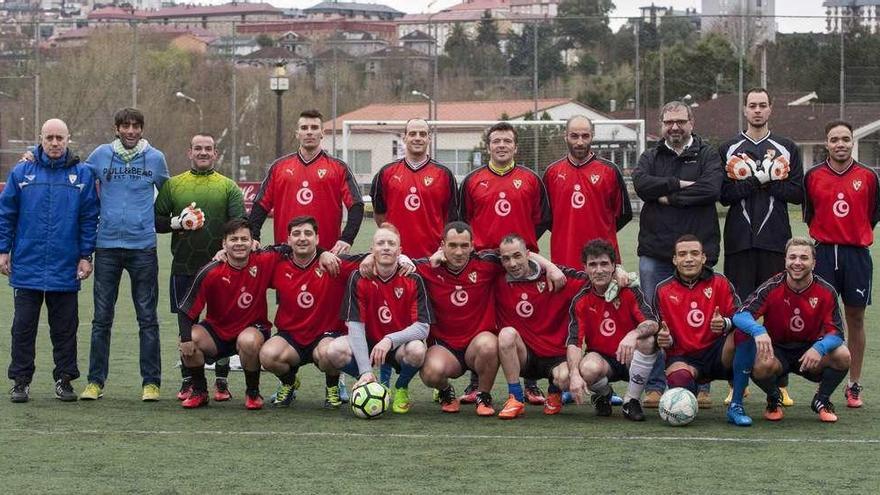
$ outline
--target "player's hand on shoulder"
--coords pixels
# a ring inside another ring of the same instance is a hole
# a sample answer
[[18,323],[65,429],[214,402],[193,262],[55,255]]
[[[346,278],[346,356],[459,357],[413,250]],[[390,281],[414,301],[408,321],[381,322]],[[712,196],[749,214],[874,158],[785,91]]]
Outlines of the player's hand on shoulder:
[[344,241],[338,240],[335,244],[331,250],[332,253],[337,255],[342,254],[347,254],[352,246]]
[[375,277],[376,273],[375,259],[373,255],[369,254],[364,258],[359,266],[359,272],[362,277],[370,279]]
[[437,267],[446,262],[445,254],[442,249],[438,248],[438,250],[430,256],[429,261],[431,267]]
[[34,153],[30,150],[26,150],[22,155],[20,161],[34,161],[35,157]]
[[548,266],[546,277],[547,282],[551,288],[552,291],[557,292],[563,289],[567,283],[567,279],[563,271],[554,265]]
[[405,255],[401,254],[398,258],[398,274],[402,276],[407,276],[415,272],[416,270],[415,264],[413,263],[412,259]]
[[261,248],[261,244],[259,240],[255,239],[253,239],[251,245],[251,249],[252,251],[256,251],[260,249]]
[[657,343],[660,348],[666,349],[672,346],[673,339],[672,339],[670,331],[665,321],[660,323],[659,330],[657,334]]
[[225,249],[221,249],[212,257],[212,261],[226,262],[228,258]]
[[327,272],[334,277],[338,275],[340,271],[340,260],[337,255],[329,251],[323,251],[319,257],[319,265],[323,270]]

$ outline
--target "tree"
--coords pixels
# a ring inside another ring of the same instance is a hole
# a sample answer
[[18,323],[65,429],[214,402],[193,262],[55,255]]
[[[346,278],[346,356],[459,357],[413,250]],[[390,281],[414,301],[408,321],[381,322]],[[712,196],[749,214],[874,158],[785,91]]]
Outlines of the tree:
[[[537,32],[538,38],[538,73],[539,83],[543,83],[549,80],[566,75],[566,68],[561,55],[561,48],[552,26],[546,23],[538,24]],[[508,53],[507,55],[509,71],[512,76],[531,76],[534,69],[534,55],[535,29],[532,25],[524,28],[522,34],[518,35],[512,31],[509,35]]]
[[263,34],[258,35],[255,40],[257,44],[260,48],[264,48],[271,47],[275,46],[275,41],[272,37],[265,33],[261,33]]
[[482,15],[477,29],[476,44],[479,46],[492,47],[499,48],[499,33],[494,21],[489,10],[486,10]]
[[611,0],[560,0],[557,17],[561,35],[567,38],[569,43],[567,47],[578,48],[584,50],[597,48],[607,41],[611,34],[608,14],[616,8]]
[[471,64],[474,48],[474,43],[469,37],[464,29],[462,24],[458,23],[454,26],[444,46],[444,50],[445,54],[440,58],[439,65],[444,71],[448,70],[456,74],[468,74]]

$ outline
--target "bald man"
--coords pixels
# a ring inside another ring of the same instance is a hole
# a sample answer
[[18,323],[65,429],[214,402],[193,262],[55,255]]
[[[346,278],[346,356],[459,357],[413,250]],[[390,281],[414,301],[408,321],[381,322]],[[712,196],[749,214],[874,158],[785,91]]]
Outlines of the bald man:
[[78,399],[70,382],[79,376],[77,364],[78,292],[84,279],[91,275],[99,210],[94,174],[91,169],[68,149],[69,133],[66,123],[58,119],[50,119],[42,126],[39,146],[34,151],[32,159],[19,162],[10,173],[0,197],[0,272],[9,278],[9,283],[14,289],[14,312],[12,326],[11,362],[8,369],[8,376],[14,383],[9,395],[12,402],[23,403],[29,401],[29,386],[34,375],[35,345],[39,316],[44,300],[47,307],[50,336],[53,345],[55,397],[66,402]]

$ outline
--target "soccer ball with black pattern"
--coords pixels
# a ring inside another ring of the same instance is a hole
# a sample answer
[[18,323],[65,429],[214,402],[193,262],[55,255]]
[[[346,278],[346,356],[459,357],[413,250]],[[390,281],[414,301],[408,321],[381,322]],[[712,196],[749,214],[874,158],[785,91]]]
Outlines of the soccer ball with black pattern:
[[350,398],[350,405],[352,412],[356,417],[364,419],[373,419],[380,416],[391,407],[391,395],[387,388],[377,382],[370,382],[354,388]]
[[672,426],[683,426],[692,422],[696,417],[698,410],[697,400],[693,393],[684,388],[678,387],[667,390],[661,397],[658,407],[658,411],[661,418],[667,423]]

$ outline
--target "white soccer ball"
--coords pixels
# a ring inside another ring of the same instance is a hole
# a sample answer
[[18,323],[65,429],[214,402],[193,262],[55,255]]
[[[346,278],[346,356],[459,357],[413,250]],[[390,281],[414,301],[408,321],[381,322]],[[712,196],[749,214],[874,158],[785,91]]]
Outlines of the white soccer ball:
[[377,382],[370,382],[357,387],[353,390],[350,398],[350,406],[354,416],[364,419],[373,419],[382,415],[391,405],[391,395],[387,388]]
[[662,396],[659,402],[658,409],[660,418],[672,426],[683,426],[689,424],[696,418],[698,411],[698,405],[697,400],[693,393],[686,389],[680,387],[667,390]]

